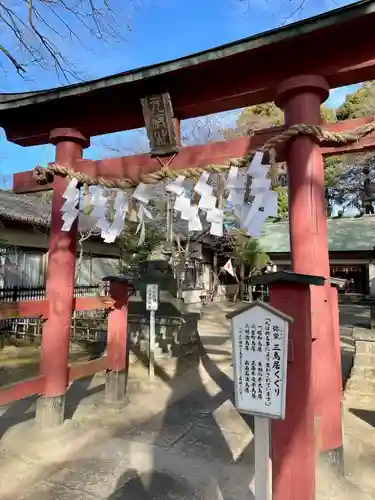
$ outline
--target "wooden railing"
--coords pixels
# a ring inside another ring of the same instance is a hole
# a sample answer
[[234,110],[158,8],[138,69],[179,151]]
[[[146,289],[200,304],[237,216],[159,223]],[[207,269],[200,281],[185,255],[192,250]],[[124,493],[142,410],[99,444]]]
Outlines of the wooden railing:
[[[27,300],[15,302],[0,302],[0,320],[20,319],[30,317],[47,319],[49,314],[49,301],[46,299],[37,299],[35,300]],[[18,383],[7,386],[0,389],[0,405],[7,404],[13,401],[25,398],[34,395],[43,393],[44,383],[44,378],[41,374],[40,376]],[[71,381],[91,375],[108,367],[108,358],[104,356],[96,360],[71,364],[69,368],[69,380]],[[112,309],[114,303],[110,296],[93,296],[89,297],[74,297],[73,310],[75,312]]]

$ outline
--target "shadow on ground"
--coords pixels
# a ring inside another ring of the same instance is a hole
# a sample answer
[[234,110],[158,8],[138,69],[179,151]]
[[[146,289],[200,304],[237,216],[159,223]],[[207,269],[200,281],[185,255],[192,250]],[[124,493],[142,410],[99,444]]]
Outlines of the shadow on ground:
[[344,327],[347,326],[359,326],[365,328],[370,328],[371,324],[370,317],[370,308],[362,305],[340,304],[339,308],[339,312],[340,326]]
[[[32,396],[19,401],[16,401],[4,407],[5,409],[0,417],[0,440],[9,428],[21,423],[28,421],[35,418],[37,396]],[[80,403],[86,398],[104,390],[104,383],[96,385],[90,389],[94,376],[90,376],[73,382],[68,389],[66,395],[66,399],[65,418],[72,419]]]
[[[253,478],[254,449],[252,435],[253,421],[251,417],[244,418],[239,416],[232,405],[234,396],[232,380],[213,363],[207,355],[191,357],[190,364],[195,362],[197,368],[192,373],[189,369],[189,384],[198,388],[183,398],[168,405],[165,411],[155,416],[144,425],[136,426],[129,431],[117,433],[117,437],[143,442],[148,442],[170,454],[172,461],[167,470],[158,468],[159,457],[153,456],[153,470],[140,471],[126,470],[117,482],[114,494],[108,497],[112,500],[151,500],[156,498],[162,500],[177,498],[181,500],[205,500],[212,499],[233,500],[239,497],[245,500],[253,500],[254,496],[250,490],[250,484]],[[210,394],[202,382],[198,367],[200,361],[218,388],[216,394]],[[229,423],[235,413],[241,419],[244,426],[238,434]],[[216,413],[227,403],[227,418],[219,426]],[[246,464],[246,475],[242,471],[231,478],[238,464]],[[179,377],[184,370],[186,361],[178,364],[175,377]],[[169,379],[168,384],[173,388],[173,380]],[[174,401],[173,389],[169,400]],[[227,474],[222,474],[223,468],[227,468]],[[247,430],[248,438],[244,436]],[[163,375],[164,380],[169,376]]]
[[[156,414],[145,422],[128,427],[124,413],[124,424],[118,424],[112,431],[112,438],[100,444],[90,446],[76,459],[44,481],[35,486],[30,494],[19,498],[25,500],[54,500],[58,498],[69,500],[95,498],[115,500],[175,500],[255,500],[250,488],[254,475],[254,444],[252,436],[253,419],[249,417],[244,418],[237,413],[233,406],[233,381],[207,356],[200,353],[179,361],[173,378],[159,366],[155,372],[171,389],[165,410]],[[182,398],[178,399],[178,389],[186,372],[187,364],[189,377],[185,379],[194,389]],[[202,363],[213,380],[209,386],[203,384],[199,367]]]
[[[117,425],[108,441],[90,446],[75,460],[32,489],[28,496],[22,496],[18,500],[54,500],[59,498],[84,500],[95,498],[117,500],[145,500],[158,499],[165,500],[175,498],[182,500],[255,500],[249,486],[254,478],[254,459],[253,418],[239,415],[233,407],[233,383],[230,377],[217,366],[201,349],[199,355],[178,359],[175,374],[172,378],[159,364],[155,366],[155,376],[170,387],[170,396],[165,408],[142,424],[130,425]],[[69,389],[71,403],[66,406],[73,416],[80,401],[89,394],[91,378],[80,381],[73,398],[73,389]],[[350,370],[352,359],[352,342],[349,331],[343,340],[343,376]],[[178,400],[178,390],[182,379],[195,389]],[[213,381],[203,385],[199,368],[201,363]],[[224,337],[214,336],[213,348],[222,347],[226,341]],[[144,395],[144,405],[148,404],[146,398],[158,397],[156,384],[155,393],[149,392]],[[147,365],[147,357],[138,352],[139,360]],[[349,321],[348,310],[344,320],[352,325],[354,317]],[[34,399],[24,403],[33,407]],[[98,392],[102,389],[98,386],[92,390]],[[126,409],[122,419],[126,422]]]
[[350,412],[354,415],[375,428],[375,410],[370,410],[360,409],[350,408]]

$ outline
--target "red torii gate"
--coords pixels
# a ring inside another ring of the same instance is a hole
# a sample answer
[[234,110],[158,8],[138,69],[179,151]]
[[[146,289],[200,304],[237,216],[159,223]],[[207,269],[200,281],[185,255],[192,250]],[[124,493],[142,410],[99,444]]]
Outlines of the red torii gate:
[[[348,7],[273,31],[189,57],[87,83],[54,90],[18,95],[3,96],[0,102],[0,120],[9,140],[24,146],[51,143],[56,145],[56,162],[80,172],[110,179],[130,178],[137,183],[141,174],[161,169],[158,159],[145,155],[95,161],[81,159],[91,136],[139,127],[144,124],[140,101],[141,97],[168,91],[178,120],[272,100],[285,109],[285,127],[300,123],[320,124],[320,105],[328,96],[329,88],[375,79],[375,51],[368,42],[372,37],[375,18],[375,3],[365,0]],[[14,192],[21,193],[53,189],[52,215],[47,285],[49,315],[43,331],[41,369],[43,381],[33,393],[42,393],[38,410],[42,422],[45,414],[54,415],[49,424],[60,424],[63,418],[64,398],[69,376],[68,365],[68,344],[73,298],[77,224],[68,233],[62,232],[61,208],[66,181],[56,177],[51,184],[38,185],[31,171],[14,175]],[[285,151],[279,151],[279,158],[288,161],[290,233],[293,271],[329,278],[329,267],[324,192],[324,176],[322,155],[361,151],[375,148],[375,135],[371,133],[359,143],[336,147],[320,148],[310,137],[297,137]],[[312,316],[313,360],[313,385],[316,417],[319,421],[319,448],[323,451],[335,450],[342,445],[341,415],[341,391],[337,385],[339,347],[332,334],[338,331],[338,317],[332,317],[331,309],[336,308],[328,285],[312,289],[309,307]],[[243,155],[262,146],[268,138],[278,133],[281,129],[268,129],[249,137],[205,145],[182,148],[169,166],[176,168],[203,166]],[[293,457],[295,498],[311,499],[309,485],[314,481],[310,471],[304,471],[299,457]],[[326,126],[331,131],[348,131],[373,120],[365,118]],[[117,373],[124,368],[123,360],[106,366]],[[312,443],[306,443],[306,454],[314,453]],[[117,346],[122,348],[126,339],[117,337]],[[333,49],[340,39],[340,53]],[[117,309],[124,312],[125,303]]]

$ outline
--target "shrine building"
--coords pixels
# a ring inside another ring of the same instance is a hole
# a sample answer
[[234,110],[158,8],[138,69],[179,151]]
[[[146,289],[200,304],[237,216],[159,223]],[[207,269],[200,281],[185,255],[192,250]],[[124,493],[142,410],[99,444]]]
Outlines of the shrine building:
[[[331,276],[352,280],[350,292],[361,294],[375,294],[375,216],[368,215],[360,217],[339,217],[327,219],[327,225]],[[262,250],[267,253],[272,261],[276,264],[278,269],[291,268],[289,233],[289,225],[287,221],[273,222],[266,223],[260,241]]]

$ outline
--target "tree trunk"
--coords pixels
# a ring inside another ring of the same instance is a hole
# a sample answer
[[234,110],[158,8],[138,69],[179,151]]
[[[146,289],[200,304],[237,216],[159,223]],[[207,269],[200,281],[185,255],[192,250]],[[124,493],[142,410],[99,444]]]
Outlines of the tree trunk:
[[245,264],[242,262],[241,261],[240,268],[240,277],[239,286],[240,300],[243,301],[244,301],[245,288],[245,281],[244,283],[245,277]]
[[239,293],[240,293],[240,282],[237,275],[236,270],[234,273],[234,277],[237,283],[236,291],[233,298],[233,302],[235,303],[237,301]]
[[185,257],[183,255],[179,255],[179,261],[176,267],[176,271],[177,291],[177,298],[182,299],[183,294],[182,293],[182,281],[181,277],[183,272],[184,272]]
[[214,251],[213,260],[213,287],[212,294],[213,300],[216,298],[218,290],[218,281],[217,262],[217,253],[218,252]]

